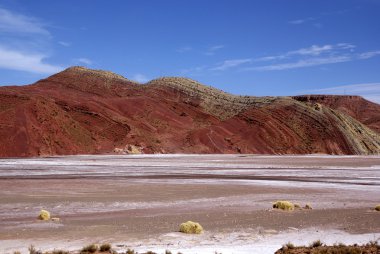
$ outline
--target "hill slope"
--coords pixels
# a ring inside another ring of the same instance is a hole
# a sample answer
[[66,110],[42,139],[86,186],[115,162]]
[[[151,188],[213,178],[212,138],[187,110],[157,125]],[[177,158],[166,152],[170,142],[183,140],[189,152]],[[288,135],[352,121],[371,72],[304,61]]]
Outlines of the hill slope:
[[269,97],[235,96],[186,78],[160,78],[143,85],[136,83],[116,74],[79,67],[72,67],[64,71],[30,85],[17,87],[0,87],[0,156],[41,156],[61,154],[86,154],[109,153],[132,145],[141,148],[144,153],[248,153],[293,154],[325,153],[330,154],[380,154],[379,122],[380,116],[380,105],[369,102],[360,97],[346,96],[324,96]]

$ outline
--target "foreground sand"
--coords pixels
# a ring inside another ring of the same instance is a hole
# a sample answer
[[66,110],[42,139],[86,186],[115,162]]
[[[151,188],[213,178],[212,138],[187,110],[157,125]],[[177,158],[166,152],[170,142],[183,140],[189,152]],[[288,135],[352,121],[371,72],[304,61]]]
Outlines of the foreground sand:
[[[0,253],[10,253],[15,250],[25,251],[31,243],[44,250],[59,248],[73,250],[93,242],[110,242],[120,251],[127,249],[163,251],[169,249],[185,253],[213,253],[217,251],[225,253],[272,253],[284,243],[291,241],[296,244],[306,244],[317,239],[332,244],[336,242],[361,243],[380,239],[380,213],[372,209],[380,200],[380,157],[296,156],[210,155],[143,155],[139,156],[76,156],[29,159],[0,159]],[[270,209],[272,202],[279,199],[289,200],[302,205],[310,202],[314,209],[285,212]],[[179,224],[188,220],[199,221],[207,231],[199,236],[184,235],[177,232]],[[35,219],[40,209],[47,209],[56,217],[60,218],[60,222],[43,222]]]

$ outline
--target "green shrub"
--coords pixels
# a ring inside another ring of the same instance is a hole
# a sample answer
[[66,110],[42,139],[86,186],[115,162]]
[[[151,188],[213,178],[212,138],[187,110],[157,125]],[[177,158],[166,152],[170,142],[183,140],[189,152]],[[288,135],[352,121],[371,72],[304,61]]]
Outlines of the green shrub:
[[288,201],[277,201],[273,204],[273,208],[278,209],[287,210],[291,211],[289,210],[294,210],[294,204]]

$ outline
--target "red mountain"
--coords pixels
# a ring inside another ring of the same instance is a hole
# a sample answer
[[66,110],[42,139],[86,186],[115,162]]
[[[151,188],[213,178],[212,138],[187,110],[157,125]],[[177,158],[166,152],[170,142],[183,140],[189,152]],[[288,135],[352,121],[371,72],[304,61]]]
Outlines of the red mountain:
[[74,154],[90,154],[120,152],[167,153],[240,153],[295,154],[325,153],[330,154],[380,154],[380,105],[367,101],[359,96],[325,96],[265,97],[235,96],[186,78],[161,78],[142,85],[110,72],[86,69],[82,67],[72,67],[64,71],[30,85],[24,86],[0,87],[0,156],[5,157],[13,156],[17,157]]

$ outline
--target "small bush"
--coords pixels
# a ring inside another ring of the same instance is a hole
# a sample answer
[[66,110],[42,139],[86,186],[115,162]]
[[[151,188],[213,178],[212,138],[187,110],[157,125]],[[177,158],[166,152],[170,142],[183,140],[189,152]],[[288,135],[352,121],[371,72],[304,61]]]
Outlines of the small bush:
[[19,251],[14,251],[13,254],[21,254],[21,252]]
[[135,251],[132,249],[128,249],[126,252],[126,254],[135,254]]
[[107,243],[103,244],[102,244],[99,249],[100,251],[104,252],[111,251],[112,247],[111,244]]
[[288,201],[278,201],[273,204],[273,208],[278,209],[287,210],[291,211],[289,210],[294,210],[294,204]]
[[323,246],[323,243],[319,240],[318,240],[314,241],[314,242],[310,244],[310,247],[315,248],[322,246]]
[[29,250],[29,254],[37,254],[38,252],[34,246],[32,245],[30,245],[28,249]]
[[295,247],[295,245],[293,243],[289,242],[284,246],[286,249],[294,249]]
[[305,209],[311,210],[312,208],[313,207],[309,204],[307,204],[304,206],[304,210]]
[[46,210],[41,210],[39,216],[37,217],[41,220],[42,220],[46,221],[50,219],[50,212],[49,212]]
[[165,254],[172,254],[172,252],[168,250],[167,251],[166,249]]
[[203,228],[199,223],[190,221],[186,221],[188,222],[183,223],[180,225],[180,229],[179,231],[183,233],[192,234],[201,234],[203,232]]
[[294,206],[295,209],[300,209],[302,207],[297,203],[295,203]]
[[147,254],[156,254],[156,253],[152,251],[148,251],[148,252],[145,253]]
[[378,211],[380,211],[380,205],[379,203],[376,207],[375,205],[375,210]]
[[81,251],[80,252],[81,254],[94,253],[98,250],[98,246],[94,244],[90,244],[90,245],[83,247]]

